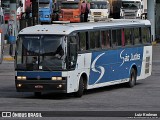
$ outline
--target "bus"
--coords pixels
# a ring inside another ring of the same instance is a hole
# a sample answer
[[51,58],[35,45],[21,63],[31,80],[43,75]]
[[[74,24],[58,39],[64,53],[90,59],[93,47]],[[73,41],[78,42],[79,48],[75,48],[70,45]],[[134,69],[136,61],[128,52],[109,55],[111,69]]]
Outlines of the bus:
[[133,87],[136,83],[137,80],[144,79],[151,75],[152,67],[152,56],[151,33],[151,23],[147,20],[123,20],[121,19],[117,20],[111,19],[107,21],[96,22],[80,23],[57,24],[47,25],[38,25],[26,28],[20,31],[17,43],[15,58],[15,85],[18,92],[33,92],[35,96],[40,96],[42,92],[69,93],[73,93],[77,97],[82,97],[84,90],[96,88],[118,84],[125,83],[129,87]]
[[6,32],[5,27],[4,13],[2,7],[0,7],[0,65],[2,63],[3,59],[4,45],[5,30]]

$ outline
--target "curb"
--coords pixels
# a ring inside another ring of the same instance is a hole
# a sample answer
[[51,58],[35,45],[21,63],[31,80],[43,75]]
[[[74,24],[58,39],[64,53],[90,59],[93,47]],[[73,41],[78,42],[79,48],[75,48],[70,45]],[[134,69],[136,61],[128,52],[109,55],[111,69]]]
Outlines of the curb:
[[156,45],[158,43],[155,41],[151,43],[153,44],[151,45]]
[[3,61],[14,61],[14,57],[8,56],[4,56],[3,59]]

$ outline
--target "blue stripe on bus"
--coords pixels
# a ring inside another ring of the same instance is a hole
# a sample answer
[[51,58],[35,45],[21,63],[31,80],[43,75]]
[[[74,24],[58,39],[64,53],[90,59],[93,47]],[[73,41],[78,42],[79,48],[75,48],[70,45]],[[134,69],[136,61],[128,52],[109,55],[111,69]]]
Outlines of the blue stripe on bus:
[[91,63],[91,67],[89,79],[89,85],[93,85],[94,84],[107,82],[116,80],[129,78],[130,74],[130,70],[133,64],[137,66],[137,75],[140,76],[141,72],[142,63],[143,57],[143,47],[139,47],[137,48],[123,48],[116,50],[111,50],[99,52],[93,52],[92,54]]
[[17,76],[26,76],[28,78],[37,78],[37,76],[41,77],[42,78],[50,78],[55,76],[56,77],[61,77],[62,76],[62,72],[47,72],[41,71],[43,72],[34,71],[30,71],[28,72],[17,72]]

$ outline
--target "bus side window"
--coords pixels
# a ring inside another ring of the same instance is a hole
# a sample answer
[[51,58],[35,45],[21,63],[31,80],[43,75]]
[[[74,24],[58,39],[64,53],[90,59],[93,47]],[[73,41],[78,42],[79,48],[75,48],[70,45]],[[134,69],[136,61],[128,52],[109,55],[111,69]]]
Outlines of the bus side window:
[[95,49],[100,48],[100,32],[98,31],[91,31],[90,34],[90,49]]
[[134,36],[133,34],[134,39],[134,43],[135,45],[140,44],[142,43],[141,38],[140,28],[134,28],[133,30]]
[[112,43],[111,41],[112,45],[113,48],[117,46],[117,36],[116,38],[117,34],[116,36],[116,30],[112,30]]
[[80,46],[79,44],[80,48],[80,51],[84,51],[87,50],[87,34],[86,36],[87,32],[80,32],[78,33],[79,37],[79,42]]
[[117,46],[121,46],[122,45],[121,38],[122,40],[121,33],[121,29],[115,29],[117,30],[112,30],[112,46],[113,48]]
[[108,30],[104,30],[106,31],[101,31],[101,37],[102,45],[102,49],[106,48],[110,48],[110,31]]
[[129,28],[125,28],[125,45],[132,45],[132,30]]
[[122,30],[120,29],[117,30],[117,36],[116,34],[118,45],[118,46],[122,46],[122,32],[121,34]]
[[151,43],[151,40],[150,29],[146,27],[142,28],[141,32],[142,30],[142,42],[143,44],[150,43]]

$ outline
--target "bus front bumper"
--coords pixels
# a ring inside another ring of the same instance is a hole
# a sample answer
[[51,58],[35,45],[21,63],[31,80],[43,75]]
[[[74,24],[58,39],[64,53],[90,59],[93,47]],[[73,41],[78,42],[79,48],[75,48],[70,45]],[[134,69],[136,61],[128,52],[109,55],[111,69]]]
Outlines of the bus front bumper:
[[15,80],[15,84],[16,86],[17,92],[48,92],[63,93],[67,93],[67,81],[65,80],[60,80],[62,81],[58,80],[54,81],[50,80]]

